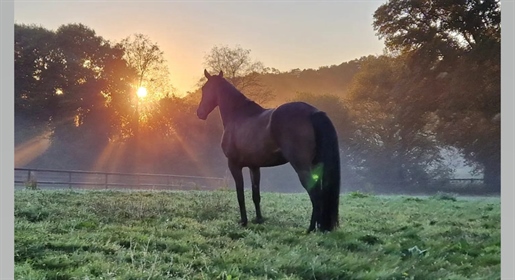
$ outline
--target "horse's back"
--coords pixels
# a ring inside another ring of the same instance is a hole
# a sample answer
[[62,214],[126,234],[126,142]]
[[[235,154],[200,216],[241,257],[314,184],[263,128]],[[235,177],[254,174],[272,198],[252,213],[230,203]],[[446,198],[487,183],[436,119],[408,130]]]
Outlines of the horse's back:
[[222,139],[222,148],[225,154],[230,160],[243,166],[273,166],[290,162],[294,165],[298,162],[306,163],[312,161],[315,155],[316,142],[315,141],[315,134],[311,118],[312,114],[319,111],[315,107],[303,102],[294,102],[284,104],[274,109],[265,110],[261,113],[244,118],[226,127]]
[[281,105],[276,108],[274,113],[275,117],[281,117],[285,116],[292,117],[298,117],[305,118],[303,117],[309,118],[312,113],[320,111],[317,108],[307,103],[303,102],[290,102]]
[[318,109],[311,105],[303,102],[289,102],[291,103],[286,103],[276,108],[273,113],[271,117],[271,128],[274,132],[272,133],[279,133],[282,131],[287,131],[292,130],[299,131],[303,131],[307,133],[312,130],[312,125],[310,120],[312,114],[319,111]]

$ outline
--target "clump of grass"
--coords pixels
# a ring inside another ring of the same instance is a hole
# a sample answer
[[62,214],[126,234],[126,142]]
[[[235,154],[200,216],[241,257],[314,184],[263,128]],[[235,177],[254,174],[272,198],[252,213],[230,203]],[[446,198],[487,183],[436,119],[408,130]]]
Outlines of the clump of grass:
[[453,193],[441,192],[439,192],[432,197],[432,198],[438,200],[444,200],[453,201],[457,201],[457,195]]
[[226,211],[228,207],[233,206],[231,202],[232,195],[230,198],[227,194],[218,192],[217,194],[216,192],[206,197],[197,203],[196,202],[194,207],[197,219],[201,221],[205,221],[214,220],[220,217],[222,213]]
[[25,219],[30,222],[40,222],[46,219],[50,214],[48,210],[42,208],[42,207],[35,205],[28,205],[30,206],[26,207],[15,209],[15,217],[21,219]]
[[354,198],[367,198],[371,196],[370,194],[358,191],[353,191],[348,194],[349,197]]
[[421,202],[425,200],[424,199],[416,197],[408,197],[404,199],[406,200],[405,201]]
[[358,238],[358,240],[369,245],[374,245],[382,242],[378,237],[373,235],[368,234],[363,236],[362,236]]

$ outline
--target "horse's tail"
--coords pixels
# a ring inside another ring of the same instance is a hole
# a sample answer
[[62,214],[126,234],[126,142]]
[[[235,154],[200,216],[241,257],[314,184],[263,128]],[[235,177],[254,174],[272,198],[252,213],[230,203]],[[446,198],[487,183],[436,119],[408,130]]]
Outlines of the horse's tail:
[[311,121],[313,125],[315,133],[316,149],[316,155],[313,162],[316,167],[317,181],[316,187],[319,192],[318,198],[322,201],[319,201],[320,212],[319,221],[320,230],[325,231],[330,231],[338,226],[339,198],[340,194],[340,162],[338,138],[335,128],[330,120],[324,112],[319,111],[311,114]]

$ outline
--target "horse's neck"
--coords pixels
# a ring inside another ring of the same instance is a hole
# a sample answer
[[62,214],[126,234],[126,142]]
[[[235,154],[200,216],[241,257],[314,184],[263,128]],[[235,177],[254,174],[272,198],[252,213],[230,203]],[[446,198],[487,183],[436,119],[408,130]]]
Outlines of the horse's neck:
[[252,101],[239,92],[232,92],[229,94],[225,96],[229,97],[219,101],[219,107],[222,121],[225,128],[229,123],[236,121],[259,114],[265,110],[265,109],[253,101]]

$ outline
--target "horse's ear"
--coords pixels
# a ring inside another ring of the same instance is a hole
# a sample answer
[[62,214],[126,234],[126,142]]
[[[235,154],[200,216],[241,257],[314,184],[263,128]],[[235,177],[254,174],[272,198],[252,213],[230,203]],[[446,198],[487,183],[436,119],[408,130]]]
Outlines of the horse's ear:
[[205,77],[208,79],[212,78],[211,77],[211,76],[205,68],[204,73]]
[[218,76],[220,77],[223,77],[223,73],[221,69]]

